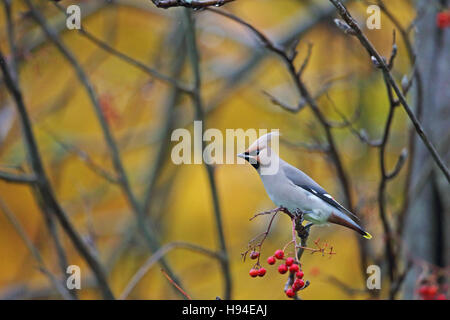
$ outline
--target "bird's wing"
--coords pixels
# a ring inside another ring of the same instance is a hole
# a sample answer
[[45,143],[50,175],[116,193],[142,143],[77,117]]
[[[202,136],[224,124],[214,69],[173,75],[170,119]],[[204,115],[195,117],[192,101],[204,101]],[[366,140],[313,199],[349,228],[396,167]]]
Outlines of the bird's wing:
[[286,176],[291,182],[314,195],[318,197],[332,206],[338,209],[342,212],[346,214],[359,220],[359,218],[339,203],[325,190],[317,183],[303,172],[289,164],[284,162],[282,165],[283,170]]

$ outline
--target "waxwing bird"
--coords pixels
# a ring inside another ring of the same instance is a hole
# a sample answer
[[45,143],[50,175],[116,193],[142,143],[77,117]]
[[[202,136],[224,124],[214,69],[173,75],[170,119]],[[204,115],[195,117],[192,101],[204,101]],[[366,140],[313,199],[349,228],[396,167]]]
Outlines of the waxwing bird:
[[270,146],[271,141],[273,137],[279,134],[276,132],[272,132],[262,136],[249,147],[245,152],[238,155],[238,157],[245,159],[256,169],[264,185],[266,191],[271,200],[279,207],[287,208],[291,213],[302,212],[304,215],[304,219],[315,224],[321,225],[329,223],[341,225],[352,229],[361,234],[364,238],[371,239],[371,235],[360,227],[353,219],[359,219],[352,213],[341,205],[316,182],[303,172],[279,158]]

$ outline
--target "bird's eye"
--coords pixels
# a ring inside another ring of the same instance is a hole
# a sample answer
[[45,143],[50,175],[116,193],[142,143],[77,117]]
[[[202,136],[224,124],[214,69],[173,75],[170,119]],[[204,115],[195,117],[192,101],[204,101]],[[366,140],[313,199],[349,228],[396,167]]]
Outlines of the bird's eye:
[[260,151],[258,148],[256,151],[256,155],[259,155]]

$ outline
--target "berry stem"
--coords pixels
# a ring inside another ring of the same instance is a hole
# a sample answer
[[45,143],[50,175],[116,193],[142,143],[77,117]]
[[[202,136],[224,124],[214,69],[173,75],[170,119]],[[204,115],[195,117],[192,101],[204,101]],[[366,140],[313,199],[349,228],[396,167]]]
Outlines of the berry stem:
[[295,260],[298,261],[299,261],[297,251],[296,249],[297,247],[296,227],[296,219],[295,215],[292,219],[292,234],[294,245],[294,252]]

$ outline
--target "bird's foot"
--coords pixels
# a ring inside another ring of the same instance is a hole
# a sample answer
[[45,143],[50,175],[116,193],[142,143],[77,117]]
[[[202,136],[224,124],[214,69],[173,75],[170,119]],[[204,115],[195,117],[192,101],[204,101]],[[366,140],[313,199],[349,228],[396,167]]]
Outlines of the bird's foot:
[[302,210],[297,208],[294,212],[294,217],[293,217],[296,221],[296,223],[300,223],[300,224],[302,223],[304,219],[305,211]]
[[309,223],[304,226],[301,223],[296,225],[296,229],[298,236],[302,239],[306,239],[309,237],[309,233],[310,229],[313,224],[314,223]]

